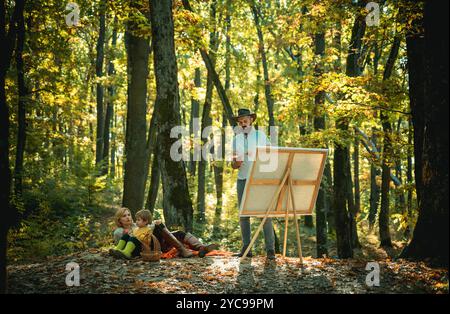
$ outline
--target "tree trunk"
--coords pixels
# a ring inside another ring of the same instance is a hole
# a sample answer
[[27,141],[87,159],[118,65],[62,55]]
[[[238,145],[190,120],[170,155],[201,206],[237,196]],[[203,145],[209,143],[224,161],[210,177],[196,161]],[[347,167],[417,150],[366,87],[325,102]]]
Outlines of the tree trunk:
[[113,117],[112,121],[111,140],[111,157],[110,176],[111,178],[115,178],[116,170],[116,146],[117,148],[116,141],[116,132],[115,130],[117,126],[117,115],[113,106],[113,114],[112,112]]
[[[180,112],[179,91],[177,77],[177,62],[175,53],[174,34],[174,29],[171,0],[150,0],[151,23],[152,29],[152,43],[154,55],[154,64],[157,92],[155,106],[157,115],[159,158],[163,186],[164,206],[170,212],[177,212],[177,221],[181,223],[188,232],[192,231],[193,223],[192,219],[193,215],[193,209],[188,188],[185,165],[182,160],[178,161],[173,160],[170,155],[171,146],[178,140],[170,137],[171,128],[180,124]],[[170,226],[166,219],[166,225]]]
[[359,148],[360,144],[359,139],[356,135],[355,137],[354,150],[353,154],[354,168],[354,194],[355,210],[357,214],[361,211],[360,194],[360,190],[359,169]]
[[[348,195],[347,187],[348,181],[346,177],[348,174],[346,170],[347,161],[349,156],[348,147],[342,145],[336,142],[335,147],[333,163],[334,183],[334,193],[333,208],[335,211],[335,224],[336,230],[337,250],[339,258],[349,258],[353,257],[353,251],[352,246],[350,213],[347,205]],[[340,120],[336,121],[336,128],[340,130],[347,130],[348,126],[347,122]]]
[[[414,139],[416,170],[415,176],[419,207],[419,215],[412,239],[400,256],[404,257],[422,260],[431,259],[438,264],[448,266],[449,258],[449,195],[448,174],[449,170],[448,159],[449,127],[448,123],[449,107],[448,89],[449,71],[448,57],[449,53],[448,39],[449,35],[448,15],[449,3],[445,1],[427,1],[425,5],[423,19],[424,34],[410,34],[407,38],[407,46],[411,110],[415,134]],[[416,25],[420,26],[420,21],[415,21]]]
[[[206,168],[207,161],[206,156],[202,155],[198,165],[198,180],[197,203],[198,208],[197,212],[198,216],[198,220],[201,224],[205,222],[205,213],[206,173],[207,169]],[[212,98],[213,86],[210,74],[208,74],[207,82],[206,95],[205,102],[203,108],[201,128],[201,139],[202,147],[206,144],[208,140],[208,136],[204,137],[203,134],[203,130],[204,130],[212,125],[212,120],[210,116]]]
[[7,238],[8,230],[14,218],[14,212],[9,201],[11,189],[11,174],[9,160],[9,109],[6,100],[6,91],[5,87],[6,79],[6,75],[9,69],[13,53],[16,40],[16,34],[17,30],[16,23],[20,18],[23,18],[24,4],[25,0],[17,0],[15,3],[14,12],[9,24],[8,33],[6,29],[6,5],[4,0],[0,0],[0,41],[4,47],[0,51],[0,176],[2,179],[3,187],[0,191],[0,207],[3,211],[3,215],[0,224],[0,294],[5,293],[7,286],[6,270],[7,256]]
[[[358,136],[355,136],[354,149],[353,155],[354,167],[354,174],[353,172],[354,180],[354,197],[353,202],[354,200],[352,219],[352,234],[353,244],[352,244],[354,248],[360,248],[361,246],[359,242],[358,234],[357,229],[357,218],[359,213],[361,209],[360,200],[360,192],[359,169],[359,146],[360,144]],[[351,184],[349,189],[352,190]],[[351,179],[351,173],[350,176]]]
[[[336,142],[334,154],[334,198],[333,205],[335,213],[337,245],[339,258],[346,258],[353,257],[352,240],[352,222],[350,214],[351,209],[349,206],[349,180],[351,181],[349,170],[350,160],[349,149],[346,145]],[[361,75],[361,69],[359,65],[360,52],[362,43],[362,39],[364,35],[366,26],[365,18],[362,14],[358,14],[353,25],[349,47],[347,55],[346,74],[351,77],[355,77]],[[336,128],[344,132],[348,131],[348,124],[350,123],[343,118],[339,118],[336,122]],[[362,6],[362,2],[358,4]]]
[[[381,246],[384,247],[393,247],[392,246],[389,228],[389,187],[391,178],[389,162],[392,155],[392,145],[391,141],[392,131],[392,126],[388,119],[388,118],[381,109],[380,114],[380,118],[384,133],[383,145],[382,170],[381,199],[381,205],[379,217],[379,229]],[[400,37],[396,35],[388,58],[383,76],[383,81],[385,82],[390,79],[397,58],[400,45]]]
[[[328,184],[326,191],[326,198],[329,208],[327,213],[328,231],[331,234],[336,231],[335,221],[335,214],[333,196],[334,195],[333,188],[334,187],[333,180],[333,176],[331,166],[328,159],[324,171],[324,178]],[[334,49],[337,49],[338,55],[333,65],[334,71],[338,73],[342,72],[342,63],[341,59],[342,43],[341,45],[342,37],[342,26],[340,21],[337,21],[333,34],[332,44]]]
[[[216,189],[216,205],[214,217],[213,228],[213,235],[217,235],[220,230],[221,218],[223,206],[223,179],[224,161],[218,160],[213,166],[215,183]],[[225,135],[222,131],[221,140],[221,145],[216,149],[219,149],[221,153],[222,158],[224,158],[225,152]],[[222,120],[223,118],[222,128],[224,129],[226,126],[226,118],[223,114]]]
[[346,169],[345,168],[347,181],[346,182],[347,196],[347,200],[348,208],[350,216],[350,223],[352,248],[360,248],[361,246],[359,242],[358,234],[357,229],[357,218],[358,212],[356,211],[355,200],[353,190],[353,184],[351,166],[350,151],[349,147],[349,154],[346,160],[347,160]]
[[408,119],[408,142],[407,161],[407,165],[406,178],[408,186],[407,197],[407,226],[404,234],[408,239],[411,235],[412,228],[411,224],[413,212],[412,196],[413,194],[412,188],[411,188],[413,180],[412,171],[412,160],[411,151],[410,147],[413,145],[412,140],[413,135],[413,131],[411,119]]
[[[103,96],[104,92],[102,83],[98,82],[96,86],[97,119],[96,147],[96,166],[100,166],[103,157],[104,139],[104,128],[105,124]],[[103,77],[104,48],[105,36],[105,9],[106,4],[104,0],[99,2],[99,22],[100,20],[99,32],[96,49],[97,54],[96,59],[96,74],[98,80]]]
[[148,194],[146,206],[145,208],[151,212],[153,215],[158,194],[160,182],[160,172],[158,159],[157,154],[158,147],[159,146],[155,145],[153,153],[153,158],[151,170],[151,179]]
[[148,164],[148,156],[146,146],[146,136],[147,90],[148,62],[150,49],[148,39],[137,37],[131,33],[130,29],[135,26],[131,21],[125,34],[126,39],[128,76],[128,91],[127,112],[126,131],[125,148],[123,206],[129,208],[133,213],[143,208],[144,202],[144,198],[146,178],[145,173],[146,164]]
[[334,33],[332,43],[333,41],[333,47],[338,50],[338,55],[333,65],[334,70],[338,73],[340,73],[342,69],[341,53],[342,49],[341,38],[342,40],[342,28],[341,21],[337,21],[334,31],[333,30]]
[[[198,215],[198,219],[200,223],[205,223],[205,216],[206,172],[207,158],[202,154],[198,167],[198,191],[197,195]],[[201,129],[201,138],[202,148],[207,142],[209,137],[202,134],[204,130],[212,126],[212,119],[210,115],[212,105],[213,87],[212,75],[208,70],[205,102],[203,107]],[[213,67],[215,67],[216,60],[215,56],[218,48],[218,42],[216,26],[216,14],[217,0],[213,0],[210,5],[210,22],[213,26],[210,35],[209,49],[212,54],[211,61]]]
[[[398,187],[396,187],[396,205],[395,207],[397,210],[400,209],[400,213],[407,219],[406,215],[406,202],[404,193],[402,189]],[[395,174],[396,176],[403,185],[403,178],[402,180],[403,173],[401,155],[399,154],[395,161]],[[401,134],[401,128],[402,120],[401,116],[398,120],[397,124],[397,128],[396,132],[398,137],[400,138]]]
[[[224,111],[222,114],[222,129],[220,147],[217,149],[220,149],[221,157],[220,166],[214,164],[214,171],[216,187],[216,191],[217,201],[215,213],[214,217],[213,230],[213,236],[217,236],[221,229],[221,218],[223,207],[223,176],[225,161],[225,129],[227,125],[226,120],[226,115]],[[226,24],[225,35],[226,39],[225,56],[225,91],[228,91],[230,87],[231,77],[230,67],[231,51],[231,39],[229,34],[231,27],[231,12],[232,8],[231,0],[226,0],[226,16],[225,20]]]
[[266,53],[263,33],[261,27],[260,21],[261,13],[261,6],[254,1],[252,1],[251,8],[256,27],[259,44],[259,51],[261,58],[263,69],[264,80],[265,94],[266,100],[269,119],[269,126],[275,126],[274,112],[274,102],[272,96],[271,85],[269,76],[267,58]]
[[[389,228],[389,193],[390,171],[390,167],[383,161],[382,170],[381,198],[381,204],[379,216],[379,230],[381,246],[384,247],[392,247]],[[384,145],[385,149],[390,146],[385,143]],[[387,151],[384,151],[382,155],[387,154]],[[386,130],[390,130],[387,127]]]
[[[147,179],[150,165],[150,160],[152,159],[150,186],[148,192],[146,206],[145,208],[153,214],[159,190],[161,172],[160,171],[160,159],[158,156],[159,145],[158,143],[157,120],[157,109],[155,105],[149,128],[147,142],[147,153],[146,153],[148,162],[144,171],[145,177]],[[175,224],[177,220],[176,216],[176,212],[172,213],[167,211],[171,209],[170,205],[169,206],[164,207],[164,217],[175,217],[172,219],[167,219],[174,222],[171,224]],[[151,158],[153,154],[153,159]]]
[[[5,77],[10,65],[10,56],[7,55],[7,50],[1,50],[0,69],[0,176],[3,181],[3,186],[0,190],[0,208],[2,208],[2,212],[3,218],[0,223],[0,293],[3,294],[6,292],[7,284],[7,275],[6,271],[7,257],[7,237],[10,221],[4,218],[10,218],[11,212],[10,204],[9,200],[11,188],[11,176],[9,160],[9,128],[10,124],[9,119],[9,108],[6,100]],[[5,15],[6,13],[5,0],[0,0],[0,42],[6,42],[7,35],[6,30]]]
[[261,80],[260,65],[260,61],[258,58],[256,61],[256,73],[257,71],[255,86],[255,95],[253,99],[254,108],[253,112],[258,112],[260,104],[260,92]]
[[25,37],[25,23],[23,15],[22,13],[18,18],[17,23],[17,39],[16,58],[16,62],[18,85],[18,98],[19,96],[18,105],[18,131],[17,140],[16,157],[14,173],[14,191],[17,196],[22,195],[23,185],[22,187],[23,166],[24,154],[26,139],[26,114],[28,91],[25,80],[25,74],[23,58],[23,53]]
[[336,230],[335,225],[335,221],[333,205],[333,184],[332,171],[331,166],[329,160],[327,160],[324,170],[324,178],[323,178],[325,190],[324,189],[325,195],[325,200],[328,207],[327,214],[326,212],[327,219],[328,233],[331,234],[335,232]]
[[[102,160],[103,160],[102,174],[108,174],[109,164],[110,138],[110,132],[112,123],[112,119],[114,115],[114,103],[115,87],[111,82],[108,88],[108,99],[106,108],[105,121],[104,134],[103,143],[104,143]],[[112,61],[114,55],[117,39],[117,17],[114,20],[114,26],[112,36],[112,40],[111,45],[112,55],[108,64],[108,77],[111,78],[115,75],[115,71],[114,64]]]
[[[370,164],[370,193],[369,204],[370,202],[368,219],[369,221],[369,230],[372,231],[376,220],[376,216],[378,211],[380,192],[379,186],[377,182],[377,176],[379,173],[378,167],[375,166],[373,161]],[[374,128],[372,128],[372,134],[371,139],[376,148],[377,142],[377,133],[376,135],[377,130]]]
[[[355,77],[361,75],[360,59],[361,55],[362,38],[363,38],[365,33],[366,27],[365,17],[359,13],[355,20],[352,30],[351,38],[347,56],[346,73],[348,76]],[[359,1],[359,6],[361,6],[364,1]]]
[[[324,255],[328,255],[327,242],[327,218],[328,206],[326,198],[327,186],[327,180],[322,180],[320,188],[318,193],[316,205],[316,237],[317,257],[321,257]],[[325,129],[325,115],[323,112],[323,105],[325,101],[325,91],[321,91],[315,95],[314,130],[319,132]],[[323,58],[325,54],[325,34],[322,32],[315,34],[315,52],[316,56]],[[323,61],[321,60],[316,65],[314,71],[315,77],[319,80],[323,73]]]
[[[191,111],[190,132],[191,140],[197,140],[196,135],[194,135],[194,127],[195,129],[194,121],[198,121],[199,117],[199,103],[198,99],[191,98]],[[189,171],[191,175],[195,176],[197,163],[199,157],[198,155],[198,151],[195,150],[196,142],[192,151],[191,149],[190,156]],[[201,88],[201,73],[200,68],[195,68],[195,76],[194,83],[196,88]]]

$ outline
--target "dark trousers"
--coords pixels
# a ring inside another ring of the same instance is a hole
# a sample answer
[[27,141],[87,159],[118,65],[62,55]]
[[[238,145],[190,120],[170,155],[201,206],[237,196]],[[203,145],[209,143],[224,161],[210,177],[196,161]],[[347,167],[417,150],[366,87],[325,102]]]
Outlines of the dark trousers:
[[121,239],[122,240],[123,240],[126,242],[131,242],[135,245],[135,249],[133,250],[132,255],[133,257],[140,256],[140,254],[142,250],[142,245],[140,241],[136,238],[127,234],[124,234]]
[[[164,238],[162,234],[164,228],[165,228],[164,224],[160,224],[155,226],[153,233],[159,241],[161,246],[161,250],[162,252],[166,252],[173,248],[174,246],[169,244]],[[178,230],[178,231],[171,232],[179,242],[183,243],[186,235],[186,233],[182,231]]]

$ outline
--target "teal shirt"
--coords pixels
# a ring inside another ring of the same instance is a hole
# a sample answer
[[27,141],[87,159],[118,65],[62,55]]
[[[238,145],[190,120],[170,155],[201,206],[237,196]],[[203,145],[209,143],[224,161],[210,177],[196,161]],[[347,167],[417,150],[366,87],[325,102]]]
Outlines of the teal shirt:
[[[270,143],[265,133],[261,130],[256,130],[253,126],[251,131],[246,137],[242,132],[234,137],[232,145],[233,147],[233,152],[238,155],[238,160],[244,161],[238,171],[238,179],[243,180],[248,179],[253,162],[256,151],[257,146],[270,146]],[[250,153],[252,157],[247,156]]]

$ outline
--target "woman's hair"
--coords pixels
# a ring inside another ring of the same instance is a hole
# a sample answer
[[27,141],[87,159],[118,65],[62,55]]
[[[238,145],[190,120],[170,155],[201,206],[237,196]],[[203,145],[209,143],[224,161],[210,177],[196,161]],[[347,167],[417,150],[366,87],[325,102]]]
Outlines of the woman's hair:
[[121,207],[117,209],[114,217],[115,222],[118,227],[124,227],[120,221],[120,220],[122,217],[126,212],[127,210],[131,215],[131,211],[127,208],[125,207]]
[[149,223],[152,221],[152,215],[150,211],[148,210],[141,210],[137,212],[135,216],[136,216],[136,219],[140,218],[145,221]]

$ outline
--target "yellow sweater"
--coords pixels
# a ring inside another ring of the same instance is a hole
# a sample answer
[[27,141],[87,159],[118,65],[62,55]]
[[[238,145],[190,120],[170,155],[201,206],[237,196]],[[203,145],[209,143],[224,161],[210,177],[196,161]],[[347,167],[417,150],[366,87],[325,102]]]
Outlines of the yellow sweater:
[[144,227],[139,227],[134,230],[133,231],[133,236],[137,238],[139,241],[143,242],[150,239],[150,237],[153,231],[151,227],[150,226],[146,226]]

